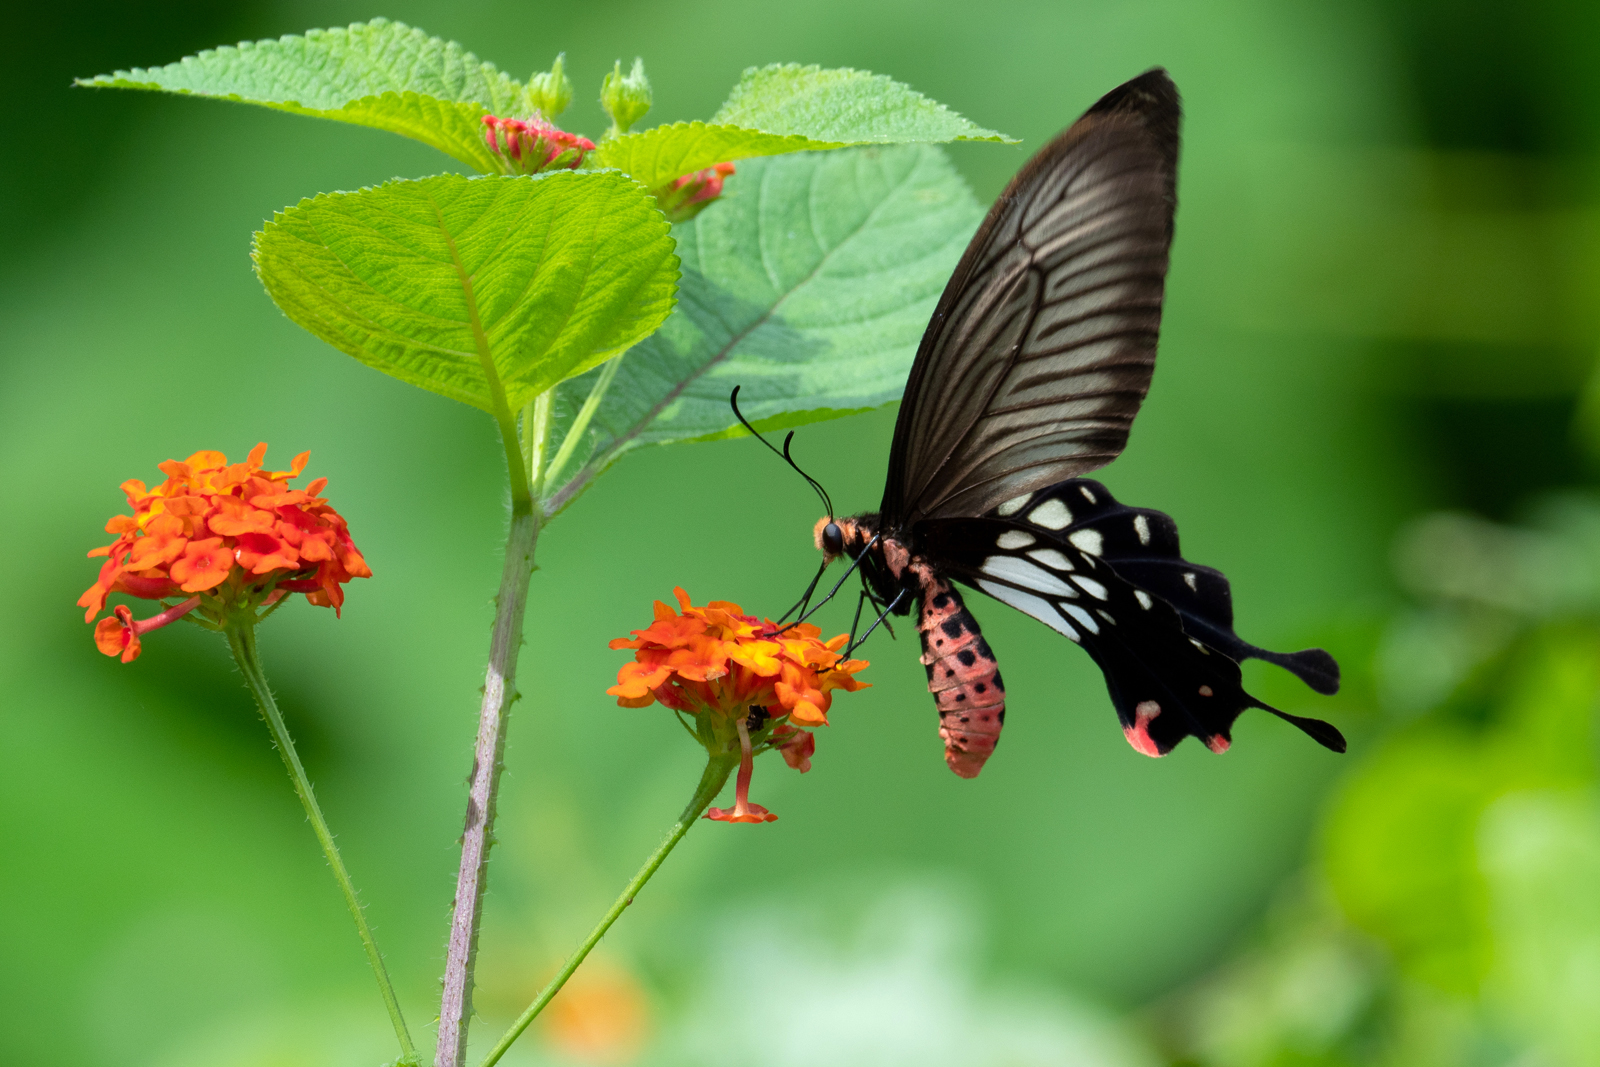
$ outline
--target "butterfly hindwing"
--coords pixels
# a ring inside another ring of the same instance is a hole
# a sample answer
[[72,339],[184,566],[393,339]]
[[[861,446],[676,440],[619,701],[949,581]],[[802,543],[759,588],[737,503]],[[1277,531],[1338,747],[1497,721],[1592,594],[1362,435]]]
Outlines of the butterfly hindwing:
[[1280,654],[1246,642],[1234,632],[1231,587],[1219,570],[1190,563],[1182,557],[1176,524],[1167,514],[1151,509],[1134,508],[1117,502],[1103,484],[1090,479],[1074,479],[1017,499],[1027,503],[1001,505],[1029,513],[1053,499],[1070,511],[1073,521],[1063,532],[1098,547],[1098,555],[1129,583],[1169,602],[1179,613],[1187,633],[1234,659],[1257,658],[1292,671],[1316,692],[1331,695],[1339,690],[1339,668],[1331,656],[1320,648]]
[[[1216,752],[1228,747],[1232,722],[1248,707],[1261,707],[1296,724],[1326,746],[1343,751],[1343,738],[1328,724],[1282,713],[1243,691],[1238,659],[1254,655],[1290,666],[1333,661],[1319,650],[1284,656],[1251,646],[1232,632],[1231,599],[1226,579],[1219,572],[1190,564],[1179,555],[1176,527],[1163,513],[1120,506],[1099,482],[1075,479],[1011,500],[982,518],[929,521],[920,530],[919,542],[947,574],[1025,612],[1085,647],[1105,674],[1108,690],[1131,745],[1149,755],[1163,755],[1186,736],[1197,736]],[[1315,689],[1324,677],[1308,667],[1302,674]]]

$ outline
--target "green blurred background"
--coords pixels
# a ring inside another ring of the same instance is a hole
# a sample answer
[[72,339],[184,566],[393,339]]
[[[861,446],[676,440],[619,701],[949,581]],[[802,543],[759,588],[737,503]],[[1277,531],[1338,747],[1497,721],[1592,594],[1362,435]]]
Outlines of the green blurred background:
[[[985,203],[1032,150],[1107,89],[1155,63],[1170,68],[1188,108],[1161,368],[1126,455],[1103,475],[1121,499],[1173,513],[1189,556],[1229,573],[1242,634],[1274,649],[1323,644],[1345,665],[1345,692],[1327,701],[1256,663],[1246,683],[1277,706],[1335,720],[1353,743],[1337,758],[1264,714],[1244,718],[1224,758],[1190,744],[1156,762],[1127,748],[1089,659],[1029,619],[987,601],[975,605],[1012,686],[1007,741],[978,781],[945,770],[913,643],[873,638],[869,691],[841,700],[805,777],[763,760],[754,796],[783,815],[769,827],[702,826],[509,1062],[685,1064],[1587,1064],[1600,1060],[1600,828],[1593,729],[1600,676],[1600,527],[1590,377],[1599,336],[1600,7],[1577,0],[1296,3],[1256,0],[517,4],[29,4],[7,12],[0,196],[0,448],[16,480],[3,544],[11,581],[0,639],[0,1064],[164,1067],[375,1064],[393,1055],[386,1024],[338,895],[221,642],[187,627],[161,632],[129,668],[97,655],[74,600],[96,572],[82,556],[123,502],[116,484],[203,447],[239,455],[266,439],[276,466],[306,447],[378,576],[353,588],[345,613],[285,611],[261,635],[268,665],[417,1030],[432,1019],[505,513],[501,451],[484,415],[377,375],[307,337],[275,311],[248,269],[249,234],[276,209],[315,192],[452,169],[452,161],[394,136],[219,103],[68,89],[70,77],[168,61],[209,46],[385,15],[457,40],[518,76],[564,52],[581,92],[564,125],[599,132],[598,79],[614,58],[643,55],[656,91],[652,122],[709,116],[745,65],[794,60],[885,72],[1024,143],[951,152]],[[779,612],[813,568],[811,493],[750,441],[632,454],[554,524],[540,543],[485,931],[477,1034],[489,1039],[528,999],[660,835],[694,784],[698,752],[661,710],[624,711],[603,695],[622,657],[606,648],[673,587]],[[892,410],[803,429],[796,448],[845,511],[876,505]]]

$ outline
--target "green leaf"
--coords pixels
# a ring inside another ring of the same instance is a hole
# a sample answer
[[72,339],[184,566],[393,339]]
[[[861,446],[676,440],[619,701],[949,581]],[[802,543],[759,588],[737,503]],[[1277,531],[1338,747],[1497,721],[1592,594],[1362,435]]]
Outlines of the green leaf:
[[836,144],[935,142],[974,140],[1016,143],[1003,134],[977,126],[946,107],[885,76],[846,68],[834,69],[789,64],[747,69],[712,122]]
[[712,125],[695,121],[677,123],[605,140],[589,158],[593,166],[618,168],[631,175],[648,188],[655,188],[670,180],[711,166],[719,162],[808,150],[844,147],[840,144],[813,141],[804,137],[778,135],[726,125]]
[[623,169],[649,188],[719,162],[808,150],[833,149],[863,144],[938,143],[959,140],[1015,141],[994,131],[979,128],[954,112],[887,77],[849,69],[828,70],[790,65],[749,68],[712,122],[680,122],[605,140],[590,158],[595,166]]
[[370,22],[210,50],[163,67],[125,71],[77,81],[78,85],[152,90],[225,99],[387,130],[423,141],[482,171],[499,171],[497,160],[483,142],[482,115],[518,116],[528,109],[522,85],[460,46],[397,22],[376,18]]
[[[690,222],[674,227],[684,265],[678,309],[662,329],[626,354],[602,400],[571,446],[571,459],[550,476],[547,511],[559,510],[610,464],[633,447],[730,435],[738,427],[727,402],[733,386],[741,385],[741,407],[757,425],[770,428],[796,425],[884,405],[898,400],[926,322],[982,211],[941,150],[926,145],[791,155],[752,161],[728,181],[724,197]],[[556,395],[554,440],[565,442],[581,407],[601,375],[597,372],[563,383]]]
[[291,319],[326,342],[389,375],[500,415],[515,408],[569,376],[578,374],[627,349],[657,328],[672,310],[678,263],[668,225],[644,190],[621,174],[561,172],[534,177],[442,175],[309,199],[280,213],[256,236],[254,254],[258,274],[272,298]]

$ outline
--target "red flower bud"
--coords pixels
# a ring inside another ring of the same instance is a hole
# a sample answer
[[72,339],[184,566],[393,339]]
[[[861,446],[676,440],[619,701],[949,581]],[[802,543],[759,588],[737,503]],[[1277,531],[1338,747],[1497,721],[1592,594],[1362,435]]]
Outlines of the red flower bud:
[[658,205],[671,223],[682,222],[692,218],[722,194],[724,179],[736,172],[732,162],[722,162],[708,168],[682,176],[657,188],[654,192]]
[[582,165],[585,155],[596,148],[593,142],[581,136],[563,131],[538,116],[526,120],[504,119],[484,115],[486,143],[501,159],[507,174],[533,174],[552,169],[575,169]]

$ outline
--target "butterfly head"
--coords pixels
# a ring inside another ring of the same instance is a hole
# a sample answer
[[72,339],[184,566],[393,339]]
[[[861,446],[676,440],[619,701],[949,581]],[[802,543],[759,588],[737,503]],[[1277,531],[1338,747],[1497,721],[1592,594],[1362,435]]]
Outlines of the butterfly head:
[[844,552],[845,545],[843,527],[830,516],[824,515],[814,526],[814,543],[818,550],[823,552],[826,562],[830,563]]
[[825,515],[816,522],[813,531],[814,545],[824,554],[825,565],[844,555],[852,559],[858,558],[878,533],[876,515],[861,515],[845,518],[835,518],[831,515]]

